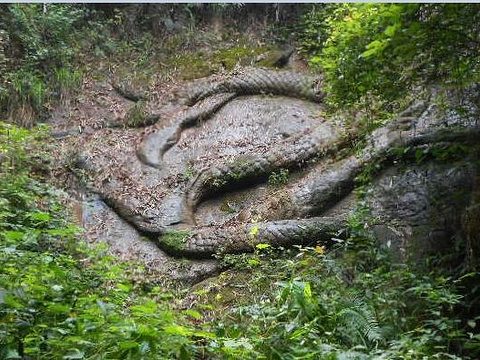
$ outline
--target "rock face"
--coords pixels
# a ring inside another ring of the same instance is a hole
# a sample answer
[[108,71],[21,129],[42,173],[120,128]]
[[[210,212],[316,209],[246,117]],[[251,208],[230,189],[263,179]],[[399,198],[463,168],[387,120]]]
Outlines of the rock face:
[[369,200],[373,215],[377,219],[373,230],[380,242],[389,247],[393,248],[401,258],[406,259],[412,256],[419,257],[434,253],[438,254],[454,248],[458,245],[458,239],[463,236],[462,231],[462,217],[471,200],[476,170],[473,166],[474,158],[469,158],[453,163],[446,163],[436,160],[423,164],[390,168],[383,173],[378,180],[374,182]]
[[184,263],[176,261],[167,255],[151,241],[140,233],[121,218],[100,199],[93,197],[86,197],[83,203],[83,226],[86,231],[85,235],[88,240],[94,243],[100,239],[109,245],[109,251],[122,260],[137,260],[146,265],[151,271],[155,271],[158,275],[168,274],[171,279],[183,281],[197,281],[202,279],[206,276],[214,274],[218,271],[218,266],[215,260],[195,261],[191,261],[187,267]]
[[[402,148],[421,155],[435,144],[454,144],[460,142],[467,147],[475,146],[479,139],[479,129],[476,123],[476,102],[462,104],[469,115],[443,110],[430,98],[412,103],[398,118],[368,135],[363,149],[354,153],[348,150],[348,139],[356,134],[346,134],[341,123],[323,117],[319,79],[290,72],[247,68],[222,76],[216,75],[174,90],[156,102],[148,105],[149,113],[144,116],[160,119],[156,124],[142,129],[103,129],[85,137],[83,150],[78,153],[76,164],[86,174],[88,186],[122,218],[168,253],[178,256],[209,258],[215,253],[248,251],[261,242],[284,245],[311,243],[345,235],[346,220],[354,202],[351,194],[357,175],[373,164],[389,168],[394,153],[393,149]],[[374,215],[384,220],[376,229],[378,237],[402,249],[406,248],[402,242],[415,240],[422,249],[435,249],[435,245],[447,243],[461,225],[462,211],[469,203],[476,173],[471,156],[453,165],[439,162],[426,156],[422,163],[401,169],[396,165],[384,171],[376,181],[368,201]],[[458,196],[458,201],[447,200]]]

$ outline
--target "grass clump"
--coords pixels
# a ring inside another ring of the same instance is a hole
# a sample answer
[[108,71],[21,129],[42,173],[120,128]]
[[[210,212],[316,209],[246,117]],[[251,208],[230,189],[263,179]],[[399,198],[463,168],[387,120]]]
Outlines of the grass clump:
[[256,59],[259,55],[268,51],[269,49],[268,47],[264,46],[255,47],[250,45],[246,45],[240,46],[219,50],[212,55],[214,62],[222,64],[227,70],[232,70],[237,64],[245,66],[255,64]]
[[145,101],[137,101],[130,107],[125,117],[125,121],[124,122],[125,126],[130,127],[139,127],[149,125],[148,116],[147,106]]

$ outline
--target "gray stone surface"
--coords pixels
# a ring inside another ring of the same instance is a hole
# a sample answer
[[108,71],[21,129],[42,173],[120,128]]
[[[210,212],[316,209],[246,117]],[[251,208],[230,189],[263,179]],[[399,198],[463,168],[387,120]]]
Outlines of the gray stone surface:
[[[417,147],[421,150],[433,144],[450,144],[461,143],[471,147],[479,143],[478,111],[474,100],[462,101],[462,111],[455,102],[446,106],[439,106],[434,90],[430,97],[414,102],[395,119],[368,134],[361,149],[353,150],[343,136],[341,123],[322,117],[321,94],[316,78],[293,73],[256,69],[244,69],[222,77],[216,75],[185,87],[170,98],[170,102],[158,107],[156,111],[163,114],[160,122],[143,130],[101,130],[88,137],[84,149],[79,155],[77,164],[86,171],[89,185],[119,216],[155,241],[164,250],[178,256],[209,257],[216,252],[252,251],[257,239],[248,238],[253,223],[258,224],[260,235],[268,243],[284,245],[327,239],[333,234],[344,233],[345,221],[354,204],[351,193],[355,186],[355,178],[368,167],[390,167],[397,148],[407,149]],[[404,251],[415,245],[427,251],[446,244],[454,235],[451,229],[460,227],[461,209],[468,197],[474,172],[469,169],[469,159],[462,165],[429,163],[416,165],[413,158],[403,171],[395,166],[375,182],[370,201],[374,214],[382,219],[375,227],[376,234],[385,243]],[[268,184],[269,175],[287,169],[289,176],[280,184]],[[188,230],[188,234],[173,244],[167,235],[179,230]],[[473,99],[473,94],[460,94],[459,99]],[[461,200],[456,200],[456,193],[466,191]],[[316,232],[304,229],[312,229],[313,224],[318,228]]]
[[375,233],[382,244],[393,248],[396,252],[404,257],[419,257],[427,254],[438,253],[443,253],[455,247],[455,237],[461,236],[462,229],[461,218],[470,200],[477,170],[472,167],[472,158],[454,164],[432,161],[425,164],[393,167],[385,171],[373,184],[368,199],[368,203],[376,220]]

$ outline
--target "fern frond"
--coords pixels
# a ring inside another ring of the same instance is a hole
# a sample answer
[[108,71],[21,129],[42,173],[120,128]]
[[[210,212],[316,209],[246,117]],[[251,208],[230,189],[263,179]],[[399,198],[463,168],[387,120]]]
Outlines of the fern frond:
[[337,317],[340,322],[348,332],[352,332],[357,334],[365,345],[371,345],[376,343],[382,339],[381,332],[376,318],[373,312],[366,306],[361,298],[355,296],[351,301],[346,303],[344,307],[337,313]]

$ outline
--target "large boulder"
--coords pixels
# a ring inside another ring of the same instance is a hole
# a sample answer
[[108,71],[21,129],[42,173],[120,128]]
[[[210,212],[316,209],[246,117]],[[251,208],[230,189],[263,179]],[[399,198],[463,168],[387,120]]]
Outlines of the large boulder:
[[[438,103],[438,91],[413,102],[396,118],[367,135],[361,148],[352,151],[350,140],[359,134],[345,132],[342,120],[325,118],[321,101],[323,96],[318,78],[290,72],[247,68],[197,81],[173,91],[156,105],[148,104],[149,118],[159,118],[157,123],[142,129],[103,129],[85,137],[83,150],[78,153],[76,165],[81,169],[90,189],[97,193],[119,216],[172,255],[209,258],[215,253],[250,251],[260,242],[282,245],[314,243],[346,235],[347,219],[353,210],[355,179],[369,168],[384,168],[383,173],[374,182],[368,202],[377,221],[375,232],[381,241],[403,253],[410,251],[421,254],[444,249],[462,226],[476,211],[470,199],[476,171],[471,165],[475,158],[470,150],[478,141],[476,89],[471,87],[455,97],[447,92],[448,106]],[[463,160],[449,155],[455,144],[462,144]],[[404,153],[402,167],[395,163],[399,153]],[[462,215],[467,206],[471,207],[470,216]],[[433,153],[444,147],[446,152]]]

